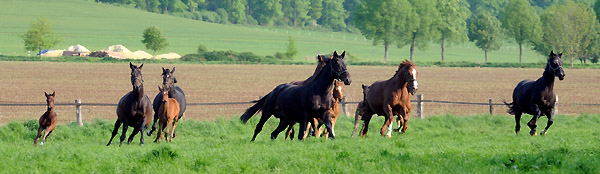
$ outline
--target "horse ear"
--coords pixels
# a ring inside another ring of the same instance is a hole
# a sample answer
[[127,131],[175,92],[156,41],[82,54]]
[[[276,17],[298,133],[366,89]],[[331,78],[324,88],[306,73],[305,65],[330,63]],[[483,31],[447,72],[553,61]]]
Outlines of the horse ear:
[[53,91],[52,96],[55,96],[55,91]]
[[171,71],[171,73],[174,73],[175,69],[175,67],[173,67]]
[[555,55],[553,52],[553,50],[551,50],[550,55],[550,56]]
[[173,77],[174,83],[177,83],[176,77]]
[[562,58],[563,53],[561,53],[558,55],[560,57],[558,58]]
[[338,57],[339,55],[338,56],[337,51],[334,51],[333,56],[334,57]]
[[48,92],[44,92],[46,97],[50,96],[46,93]]
[[165,71],[165,70],[163,66],[162,69],[163,75]]
[[319,62],[324,62],[322,55],[318,55],[317,57]]
[[133,70],[135,66],[130,62],[129,61],[130,67],[132,70]]
[[144,64],[142,63],[139,67],[140,71],[141,70]]
[[345,51],[343,51],[343,54],[342,52],[341,56],[343,60],[345,56]]

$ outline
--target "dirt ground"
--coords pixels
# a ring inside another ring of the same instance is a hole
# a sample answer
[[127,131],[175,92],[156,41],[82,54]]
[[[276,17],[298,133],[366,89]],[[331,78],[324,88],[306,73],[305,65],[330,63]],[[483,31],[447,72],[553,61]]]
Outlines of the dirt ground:
[[[68,63],[46,62],[0,62],[0,103],[45,103],[44,91],[50,92],[56,91],[56,103],[74,103],[74,99],[80,99],[84,103],[117,103],[120,98],[132,89],[130,81],[130,71],[128,63]],[[143,70],[145,91],[152,100],[158,92],[157,86],[161,84],[161,67],[169,68],[176,67],[175,75],[178,81],[177,85],[184,89],[188,103],[221,102],[241,102],[255,100],[269,92],[278,84],[305,79],[313,73],[315,65],[249,65],[145,64]],[[424,99],[471,102],[487,102],[490,98],[497,104],[504,99],[510,102],[513,88],[520,81],[526,79],[536,79],[542,76],[543,69],[505,68],[463,68],[417,67],[419,87],[417,94],[422,94]],[[560,98],[559,114],[574,115],[589,113],[600,113],[600,106],[588,106],[568,105],[575,103],[588,103],[599,104],[600,88],[600,69],[565,69],[566,75],[565,80],[555,82],[555,90]],[[345,86],[346,101],[359,101],[362,97],[361,84],[370,84],[377,80],[388,80],[395,72],[398,66],[348,66],[353,81],[350,86]],[[188,106],[183,119],[206,120],[213,120],[219,117],[239,117],[250,104],[214,106]],[[449,114],[462,115],[484,114],[489,112],[489,106],[426,103],[424,107],[425,116]],[[22,120],[37,119],[45,110],[45,106],[0,106],[0,124],[13,120]],[[82,106],[82,114],[85,121],[96,119],[116,119],[115,106]],[[60,123],[75,122],[75,106],[56,106]],[[493,114],[506,115],[506,106],[496,106]],[[354,114],[355,105],[351,104],[347,106],[350,114]],[[416,103],[413,104],[412,118],[416,113]]]

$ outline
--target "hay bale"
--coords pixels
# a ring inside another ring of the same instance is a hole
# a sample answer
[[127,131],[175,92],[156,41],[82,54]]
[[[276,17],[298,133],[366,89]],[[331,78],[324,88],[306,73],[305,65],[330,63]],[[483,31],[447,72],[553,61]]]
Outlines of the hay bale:
[[163,54],[155,56],[155,59],[164,59],[162,58],[169,59],[177,59],[182,57],[176,53],[166,53],[168,54]]
[[77,52],[90,53],[90,51],[85,47],[79,44],[77,44],[75,45],[70,46],[65,50],[68,51]]
[[134,55],[136,59],[148,59],[152,58],[152,55],[146,52],[141,50],[136,50],[138,51],[133,52],[133,56]]
[[52,51],[47,51],[47,52],[41,55],[41,57],[57,57],[62,56],[63,52],[63,50],[50,50]]
[[105,50],[105,51],[110,52],[128,53],[131,53],[131,51],[122,45],[118,44],[119,45],[114,45],[110,46],[106,49]]

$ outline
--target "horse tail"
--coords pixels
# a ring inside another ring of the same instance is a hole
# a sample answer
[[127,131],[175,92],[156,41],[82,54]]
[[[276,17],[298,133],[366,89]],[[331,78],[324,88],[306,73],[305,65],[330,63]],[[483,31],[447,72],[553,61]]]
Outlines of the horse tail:
[[508,108],[507,113],[512,114],[510,115],[515,115],[514,106],[514,102],[508,103],[507,103],[504,99],[503,102],[509,109]]
[[272,93],[270,93],[258,100],[257,100],[251,102],[256,103],[245,111],[245,112],[240,118],[240,120],[244,123],[245,123],[255,114],[259,111],[263,109],[262,108],[266,100],[267,96],[268,96]]

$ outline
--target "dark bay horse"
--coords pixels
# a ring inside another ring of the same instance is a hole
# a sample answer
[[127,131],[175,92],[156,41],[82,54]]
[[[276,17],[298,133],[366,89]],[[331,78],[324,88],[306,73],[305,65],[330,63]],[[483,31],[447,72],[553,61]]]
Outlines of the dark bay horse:
[[132,142],[134,137],[137,133],[142,132],[140,139],[140,145],[144,144],[144,138],[143,133],[146,127],[147,128],[151,121],[151,117],[152,111],[150,99],[148,97],[144,92],[143,81],[141,71],[143,64],[138,67],[130,63],[131,75],[131,83],[133,87],[133,90],[129,92],[121,98],[118,103],[116,111],[118,118],[115,123],[112,135],[107,145],[108,146],[110,145],[120,126],[123,124],[122,134],[120,138],[120,146],[121,146],[126,136],[127,128],[130,126],[134,128],[134,130],[130,136],[128,140],[128,145]]
[[557,98],[555,93],[553,90],[555,78],[556,76],[560,80],[564,80],[565,73],[562,67],[562,53],[558,54],[555,54],[551,51],[545,68],[542,77],[541,77],[535,81],[529,80],[524,80],[518,83],[513,92],[512,98],[514,102],[510,103],[504,102],[509,108],[507,112],[510,114],[515,115],[515,120],[516,124],[515,129],[515,133],[519,134],[520,128],[520,119],[523,112],[534,116],[532,118],[527,124],[530,128],[530,135],[536,135],[537,121],[541,115],[546,115],[548,119],[546,127],[540,134],[543,135],[547,134],[548,129],[553,123],[553,112]]
[[45,93],[47,105],[47,109],[45,113],[39,118],[39,123],[38,132],[36,137],[34,141],[34,147],[37,146],[37,143],[42,135],[42,131],[46,130],[45,131],[40,145],[41,147],[44,143],[48,135],[49,137],[50,133],[52,133],[56,126],[57,122],[57,115],[54,111],[54,105],[55,91],[51,94]]
[[[178,122],[180,109],[179,104],[174,98],[169,98],[168,96],[169,88],[161,88],[159,85],[158,89],[162,94],[161,105],[159,106],[158,115],[160,120],[159,123],[159,127],[157,135],[155,142],[160,142],[161,137],[163,132],[165,132],[165,140],[168,142],[172,142],[172,138],[174,137],[174,132]],[[172,131],[170,131],[170,128],[173,123]],[[164,130],[166,127],[166,133]]]
[[[179,87],[174,84],[177,83],[177,79],[173,74],[175,70],[175,67],[172,68],[172,70],[166,69],[163,66],[162,70],[163,84],[163,88],[171,89],[168,91],[169,98],[174,98],[178,102],[180,110],[178,117],[180,120],[186,109],[186,99],[184,91]],[[156,129],[156,123],[158,119],[158,112],[159,108],[162,103],[163,94],[159,90],[159,93],[155,97],[153,103],[154,116],[153,123],[151,130],[147,134],[149,137]],[[175,137],[177,133],[173,132],[173,137]]]
[[[271,139],[275,139],[279,133],[291,124],[296,123],[300,123],[300,130],[298,135],[298,139],[302,140],[309,119],[317,117],[322,119],[331,137],[335,138],[333,130],[331,129],[330,112],[328,112],[332,104],[332,97],[331,92],[333,88],[334,79],[342,80],[346,85],[350,85],[351,81],[350,75],[346,67],[346,63],[344,59],[345,52],[339,55],[335,51],[333,57],[325,62],[326,66],[319,72],[313,81],[305,85],[282,84],[278,86],[266,97],[262,110],[262,116],[256,127],[252,140],[253,141],[261,130],[264,124],[272,114],[281,120],[276,130],[271,135]],[[248,117],[244,114],[240,119],[245,123],[253,114]]]
[[[398,128],[403,134],[407,128],[406,126],[411,108],[410,96],[414,94],[418,88],[416,65],[412,62],[406,60],[400,64],[394,76],[387,80],[383,81],[376,81],[368,87],[363,86],[365,100],[363,100],[362,108],[357,108],[357,113],[362,113],[355,116],[355,126],[352,137],[357,130],[360,120],[364,120],[363,126],[360,132],[361,136],[365,137],[368,131],[368,126],[373,113],[385,117],[385,121],[380,132],[382,136],[391,137],[393,116],[397,115],[402,125],[402,129]],[[387,127],[387,135],[385,133]]]

